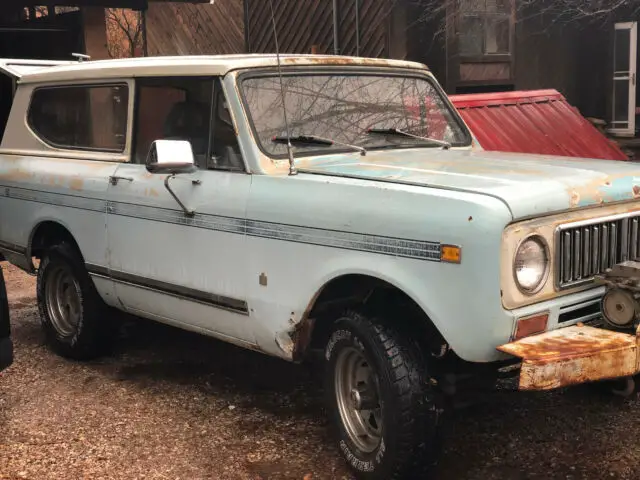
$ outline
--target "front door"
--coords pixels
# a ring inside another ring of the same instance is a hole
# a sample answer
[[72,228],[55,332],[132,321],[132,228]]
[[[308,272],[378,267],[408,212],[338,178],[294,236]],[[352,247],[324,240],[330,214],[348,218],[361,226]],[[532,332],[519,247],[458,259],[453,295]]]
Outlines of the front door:
[[637,22],[628,22],[626,23],[617,23],[615,27],[614,48],[613,100],[613,106],[612,119],[610,133],[621,136],[635,136],[636,94],[637,38]]
[[[217,79],[185,77],[141,79],[137,81],[137,105],[134,148],[131,162],[119,166],[109,187],[107,224],[109,251],[109,274],[115,283],[116,293],[123,308],[132,313],[242,343],[254,343],[248,307],[246,303],[246,279],[247,269],[244,228],[246,205],[252,178],[245,171],[232,124],[225,122],[224,95]],[[144,162],[151,142],[158,139],[185,139],[191,142],[199,168],[196,173],[179,175],[170,180],[169,185],[185,206],[196,211],[193,216],[186,214],[165,187],[166,176],[147,172]]]

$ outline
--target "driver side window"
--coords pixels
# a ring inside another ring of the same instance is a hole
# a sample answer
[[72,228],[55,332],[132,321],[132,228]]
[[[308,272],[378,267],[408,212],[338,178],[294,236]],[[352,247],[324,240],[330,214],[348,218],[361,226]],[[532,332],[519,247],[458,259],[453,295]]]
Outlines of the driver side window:
[[163,139],[187,140],[191,143],[197,166],[202,169],[237,171],[245,171],[235,132],[220,83],[218,79],[193,77],[140,78],[137,82],[137,104],[133,162],[143,164],[153,141]]
[[215,84],[211,147],[211,153],[207,167],[209,169],[221,169],[235,171],[244,171],[245,169],[228,105],[220,83],[216,80]]

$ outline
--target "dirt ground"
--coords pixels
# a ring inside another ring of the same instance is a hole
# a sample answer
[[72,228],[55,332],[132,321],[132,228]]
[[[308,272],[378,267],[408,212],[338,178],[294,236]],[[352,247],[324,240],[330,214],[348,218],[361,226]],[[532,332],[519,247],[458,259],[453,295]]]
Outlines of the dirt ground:
[[[95,362],[75,363],[56,357],[43,345],[34,298],[34,279],[4,264],[12,311],[12,322],[17,362],[0,375],[0,479],[60,480],[89,479],[351,479],[332,444],[329,429],[322,412],[321,392],[315,379],[307,369],[164,326],[138,321],[127,328],[113,355]],[[566,479],[640,478],[640,420],[638,400],[618,400],[582,387],[544,394],[523,394],[501,389],[486,404],[457,414],[450,424],[437,480]]]

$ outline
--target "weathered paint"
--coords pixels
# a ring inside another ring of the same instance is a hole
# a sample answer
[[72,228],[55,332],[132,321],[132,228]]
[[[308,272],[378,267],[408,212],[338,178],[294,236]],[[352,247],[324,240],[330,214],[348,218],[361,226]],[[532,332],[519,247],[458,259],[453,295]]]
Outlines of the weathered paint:
[[69,188],[72,190],[78,191],[82,191],[84,182],[82,178],[73,178],[69,180]]
[[[292,360],[308,341],[311,323],[305,313],[322,287],[344,275],[366,275],[396,286],[421,307],[455,352],[466,361],[487,362],[504,357],[495,347],[509,341],[517,318],[549,310],[549,329],[557,328],[561,311],[580,301],[592,301],[602,293],[597,290],[567,292],[508,310],[501,304],[501,271],[511,271],[511,262],[501,263],[504,228],[515,219],[569,209],[571,195],[568,190],[610,176],[631,176],[632,168],[611,162],[570,161],[555,157],[520,156],[431,148],[372,151],[365,157],[350,153],[296,159],[302,173],[289,177],[287,160],[278,161],[265,157],[257,147],[237,92],[235,73],[222,80],[238,133],[239,146],[247,165],[247,173],[200,170],[174,183],[178,197],[197,213],[188,219],[161,184],[165,177],[148,173],[143,165],[129,162],[135,92],[132,79],[127,147],[122,155],[56,150],[42,144],[24,125],[24,113],[36,81],[48,81],[43,75],[20,85],[0,156],[0,175],[16,167],[36,176],[30,180],[5,180],[0,191],[0,240],[27,248],[33,231],[40,222],[55,220],[73,233],[86,262],[153,282],[160,282],[244,302],[248,311],[237,313],[148,288],[114,282],[113,278],[94,276],[97,289],[108,304],[141,316],[177,325]],[[273,56],[243,62],[194,59],[152,59],[103,64],[57,71],[50,79],[80,81],[129,74],[212,74],[217,69],[274,66]],[[428,246],[446,244],[462,246],[465,254],[460,265],[401,256],[402,242]],[[383,237],[394,245],[389,251],[370,251],[366,247]],[[70,178],[83,177],[82,195],[68,187]],[[268,237],[248,230],[249,225],[270,225]],[[110,174],[133,178],[133,182],[108,183]],[[25,196],[28,188],[41,194],[40,203]],[[263,286],[255,277],[268,271],[269,283]],[[606,213],[609,206],[591,210],[594,215]],[[390,62],[389,66],[408,68],[404,63]],[[640,208],[633,202],[623,208]],[[301,63],[314,65],[314,58]],[[200,180],[198,187],[188,180]]]
[[576,384],[634,375],[640,370],[638,336],[593,327],[577,325],[529,337],[498,347],[499,350],[522,359],[519,383],[519,390],[548,390]]
[[298,159],[297,164],[301,170],[336,175],[350,176],[383,181],[415,184],[439,188],[447,188],[490,195],[500,199],[509,207],[515,219],[548,214],[570,209],[630,200],[637,198],[640,187],[640,167],[628,162],[603,161],[560,157],[451,149],[447,152],[437,148],[422,148],[399,151],[369,152],[366,157],[348,153]]
[[[556,230],[560,225],[622,214],[637,214],[640,210],[640,206],[637,202],[593,206],[589,208],[572,210],[545,217],[536,218],[515,223],[504,229],[503,242],[504,247],[501,252],[501,265],[512,265],[517,247],[524,238],[535,234],[547,239],[551,259],[556,257],[556,248],[554,237]],[[531,305],[563,295],[571,295],[580,290],[593,289],[593,284],[587,284],[558,292],[555,288],[553,279],[556,275],[556,265],[553,261],[550,266],[548,281],[536,295],[526,295],[515,286],[511,269],[507,268],[502,269],[501,276],[502,303],[504,307],[511,310],[527,305]]]
[[[204,56],[145,57],[75,63],[32,72],[22,77],[22,84],[33,84],[41,82],[67,82],[150,76],[179,76],[187,74],[197,76],[223,76],[236,70],[255,68],[275,68],[277,64],[276,54],[265,54],[263,55],[226,55]],[[401,60],[320,55],[299,55],[281,54],[280,59],[284,67],[301,65],[314,66],[323,65],[391,67],[427,71],[425,65],[418,63]]]
[[344,56],[317,55],[311,56],[282,56],[282,65],[328,65],[351,66],[368,66],[394,68],[400,67],[418,69],[427,69],[426,65],[413,62],[399,62],[395,60],[380,58],[352,57]]

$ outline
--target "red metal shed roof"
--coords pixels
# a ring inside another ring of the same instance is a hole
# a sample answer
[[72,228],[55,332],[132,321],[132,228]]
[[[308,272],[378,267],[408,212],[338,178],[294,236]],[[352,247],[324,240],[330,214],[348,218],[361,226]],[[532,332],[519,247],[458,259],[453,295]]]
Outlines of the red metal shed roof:
[[537,90],[480,94],[455,95],[450,98],[481,145],[486,150],[557,155],[564,156],[618,160],[629,160],[618,146],[607,138],[586,119],[556,90]]

